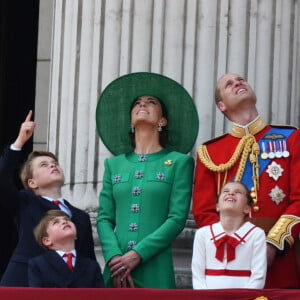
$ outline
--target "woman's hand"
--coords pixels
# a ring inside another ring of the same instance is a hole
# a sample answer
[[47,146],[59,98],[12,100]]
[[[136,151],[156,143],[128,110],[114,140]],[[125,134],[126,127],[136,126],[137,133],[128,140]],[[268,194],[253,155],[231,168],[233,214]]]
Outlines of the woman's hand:
[[122,280],[123,276],[124,275],[118,275],[120,276],[113,277],[114,287],[117,288],[129,288],[127,287],[133,288],[135,287],[132,278],[130,274]]
[[121,283],[118,281],[125,281],[125,286],[127,281],[130,287],[132,287],[133,283],[130,273],[141,261],[141,257],[140,256],[136,251],[132,250],[129,251],[122,256],[120,255],[114,256],[111,260],[108,265],[110,269],[111,275],[114,279],[114,284],[115,282],[115,277],[116,279],[116,283],[118,287]]

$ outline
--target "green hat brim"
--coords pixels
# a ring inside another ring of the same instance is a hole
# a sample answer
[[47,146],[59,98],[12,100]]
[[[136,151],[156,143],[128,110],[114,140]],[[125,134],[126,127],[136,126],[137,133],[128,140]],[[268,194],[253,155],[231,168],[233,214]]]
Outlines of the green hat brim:
[[168,116],[168,141],[166,148],[172,151],[187,153],[191,150],[197,138],[199,126],[199,120],[195,105],[193,100],[187,91],[178,83],[174,80],[160,74],[145,72],[138,72],[122,76],[111,82],[100,95],[96,110],[96,120],[97,130],[103,143],[113,155],[117,155],[133,151],[128,134],[130,130],[130,107],[134,99],[143,95],[151,95],[160,99],[164,104],[166,108]]

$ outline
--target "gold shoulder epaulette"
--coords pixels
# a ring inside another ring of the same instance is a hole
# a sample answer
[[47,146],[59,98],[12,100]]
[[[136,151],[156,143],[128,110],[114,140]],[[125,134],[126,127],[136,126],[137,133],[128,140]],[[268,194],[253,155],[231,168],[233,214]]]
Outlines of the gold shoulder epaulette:
[[201,145],[208,145],[216,141],[220,140],[226,136],[228,135],[228,133],[224,133],[226,134],[223,134],[212,139],[206,141]]

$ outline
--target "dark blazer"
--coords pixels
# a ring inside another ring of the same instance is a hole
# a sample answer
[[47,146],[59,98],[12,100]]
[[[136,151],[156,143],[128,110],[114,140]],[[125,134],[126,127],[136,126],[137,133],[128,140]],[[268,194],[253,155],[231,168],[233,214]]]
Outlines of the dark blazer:
[[94,260],[81,256],[77,256],[75,265],[73,271],[70,270],[65,262],[56,251],[50,250],[43,254],[29,260],[28,267],[28,281],[30,287],[63,288],[99,288],[104,287],[103,278],[99,264]]
[[5,271],[10,258],[16,245],[18,239],[17,220],[16,220],[9,214],[7,210],[3,208],[1,204],[0,205],[0,231],[1,241],[2,241],[0,245],[0,281],[2,277],[2,276]]
[[[47,210],[53,209],[57,209],[56,205],[28,190],[18,190],[13,182],[14,172],[18,165],[21,155],[20,151],[14,151],[7,148],[0,158],[0,201],[7,211],[19,219],[19,237],[18,242],[3,276],[0,285],[3,286],[28,286],[28,282],[27,273],[28,275],[27,264],[29,259],[43,253],[44,249],[34,240],[33,229]],[[95,260],[94,245],[90,219],[87,213],[73,206],[65,200],[65,202],[72,213],[71,220],[75,223],[77,230],[77,239],[75,243],[75,247],[79,256],[89,257]]]

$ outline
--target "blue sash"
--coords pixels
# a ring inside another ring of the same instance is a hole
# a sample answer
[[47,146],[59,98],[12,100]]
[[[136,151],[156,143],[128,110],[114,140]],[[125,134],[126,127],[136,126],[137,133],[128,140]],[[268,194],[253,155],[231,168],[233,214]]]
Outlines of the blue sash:
[[[265,142],[273,141],[273,139],[271,138],[265,138],[265,136],[274,134],[278,135],[279,134],[283,136],[284,137],[277,139],[284,141],[288,139],[288,138],[292,133],[295,129],[293,128],[288,128],[272,127],[258,142],[261,150],[262,148],[262,143]],[[249,158],[248,156],[245,168],[241,181],[247,186],[250,191],[253,185],[252,176],[252,165]],[[262,159],[259,154],[258,162],[260,167],[259,170],[259,175],[261,175],[269,163],[271,159],[270,158],[264,159]]]

